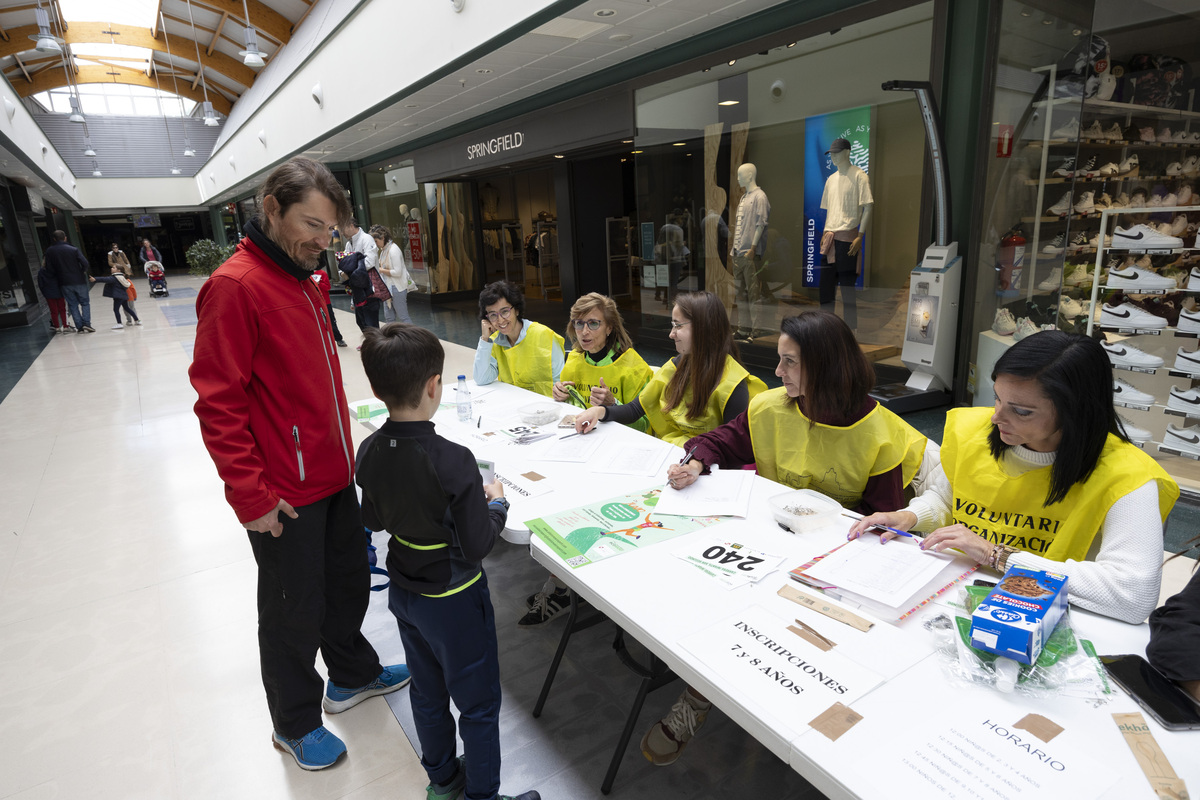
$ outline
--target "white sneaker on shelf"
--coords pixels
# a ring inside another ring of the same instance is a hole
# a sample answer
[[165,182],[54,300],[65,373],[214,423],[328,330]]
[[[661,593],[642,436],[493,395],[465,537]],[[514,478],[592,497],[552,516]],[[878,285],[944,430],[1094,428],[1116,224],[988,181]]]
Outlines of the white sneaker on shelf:
[[1013,335],[1017,327],[1017,324],[1011,312],[1007,309],[1002,308],[997,310],[993,323],[992,330],[998,334],[1004,336]]
[[1166,168],[1165,175],[1169,177],[1172,176],[1178,176],[1182,175],[1182,162],[1171,162]]
[[1116,307],[1106,305],[1102,306],[1100,322],[1101,326],[1123,329],[1152,330],[1166,328],[1167,319],[1155,315],[1129,302],[1125,302]]
[[1110,177],[1115,176],[1119,173],[1120,169],[1119,165],[1114,162],[1108,162],[1098,168],[1096,174],[1103,177]]
[[1191,204],[1194,196],[1192,186],[1184,184],[1177,191],[1177,204],[1181,206],[1186,206]]
[[1191,133],[1189,139],[1189,144],[1200,144],[1200,130]]
[[1189,311],[1183,308],[1180,313],[1177,325],[1178,332],[1196,333],[1200,333],[1200,311]]
[[[1114,122],[1112,126],[1105,131],[1106,139],[1113,141],[1121,141],[1125,138],[1120,123]],[[1115,78],[1112,83],[1115,85]],[[1107,98],[1098,98],[1102,100]],[[1103,75],[1101,79],[1103,81]]]
[[1113,388],[1114,400],[1141,405],[1152,405],[1155,399],[1154,396],[1140,390],[1119,378],[1114,378]]
[[1075,116],[1065,125],[1055,130],[1051,133],[1051,137],[1057,139],[1074,139],[1079,137],[1080,130],[1079,119]]
[[[1098,233],[1088,240],[1087,245],[1093,248],[1099,248],[1100,244],[1099,233]],[[1112,244],[1112,239],[1111,235],[1106,235],[1104,238],[1104,248],[1111,248]]]
[[1132,154],[1123,160],[1118,167],[1118,174],[1122,176],[1133,177],[1137,177],[1140,167],[1139,158],[1137,154]]
[[1195,455],[1200,455],[1200,427],[1176,427],[1173,423],[1168,423],[1162,444],[1165,447]]
[[1065,249],[1065,243],[1066,237],[1064,233],[1059,233],[1049,242],[1042,247],[1042,253],[1051,255],[1055,255],[1063,253]]
[[1065,158],[1063,162],[1053,173],[1054,177],[1069,178],[1073,177],[1076,160],[1074,156],[1070,156]]
[[1081,264],[1077,264],[1064,278],[1063,283],[1068,286],[1080,286],[1092,283],[1093,272]]
[[1190,138],[1190,134],[1186,131],[1181,129],[1172,135],[1172,141],[1176,143],[1186,143]]
[[1053,291],[1060,288],[1062,281],[1062,266],[1053,268],[1047,278],[1040,282],[1037,288],[1042,291]]
[[1163,195],[1152,194],[1146,204],[1149,207],[1157,208],[1163,206]]
[[1153,127],[1149,126],[1145,126],[1139,129],[1139,141],[1144,142],[1155,142],[1155,133]]
[[1200,173],[1200,157],[1192,155],[1185,159],[1182,163],[1182,174],[1186,176],[1194,176]]
[[1073,210],[1079,214],[1090,214],[1095,211],[1094,202],[1094,192],[1088,191],[1082,194],[1078,200],[1073,205]]
[[1081,138],[1085,138],[1095,140],[1105,140],[1105,132],[1099,120],[1094,120],[1091,126],[1081,131]]
[[1055,204],[1046,209],[1047,216],[1062,216],[1068,214],[1071,210],[1073,203],[1071,191],[1067,191]]
[[1115,366],[1123,366],[1145,368],[1157,368],[1163,366],[1163,360],[1159,357],[1147,353],[1135,347],[1128,345],[1123,342],[1114,344],[1106,342],[1101,342],[1102,347],[1107,353],[1111,363]]
[[1190,270],[1186,289],[1190,291],[1196,291],[1200,290],[1200,266],[1193,266]]
[[1167,208],[1176,207],[1178,204],[1178,198],[1176,194],[1172,193],[1169,193],[1163,197],[1161,203],[1162,207]]
[[1175,248],[1184,246],[1179,237],[1166,236],[1144,224],[1136,224],[1127,229],[1116,227],[1113,234],[1113,249]]
[[1176,285],[1174,280],[1139,267],[1122,266],[1116,269],[1111,269],[1106,286],[1110,289],[1124,289],[1128,291],[1143,291],[1175,289]]
[[1027,317],[1023,317],[1018,320],[1014,334],[1014,341],[1020,341],[1029,336],[1041,331],[1041,330],[1032,320]]
[[1200,350],[1196,351],[1188,351],[1184,348],[1180,347],[1177,352],[1176,359],[1173,367],[1175,370],[1194,374],[1200,374]]
[[1172,138],[1172,130],[1167,126],[1165,126],[1159,130],[1155,139],[1158,143],[1169,143]]
[[1080,301],[1070,297],[1064,296],[1060,298],[1058,309],[1059,315],[1069,320],[1081,316],[1084,312],[1083,305]]
[[1152,438],[1151,432],[1147,430],[1134,425],[1124,417],[1118,414],[1118,423],[1128,439],[1135,444],[1144,444],[1150,442]]
[[1179,237],[1187,230],[1189,223],[1187,216],[1184,214],[1178,214],[1170,225],[1170,235],[1177,237]]
[[1122,191],[1118,195],[1112,202],[1111,207],[1114,208],[1121,208],[1128,207],[1130,203],[1130,198],[1127,192]]
[[1200,389],[1195,388],[1184,390],[1172,386],[1169,393],[1167,408],[1186,413],[1190,415],[1200,416]]

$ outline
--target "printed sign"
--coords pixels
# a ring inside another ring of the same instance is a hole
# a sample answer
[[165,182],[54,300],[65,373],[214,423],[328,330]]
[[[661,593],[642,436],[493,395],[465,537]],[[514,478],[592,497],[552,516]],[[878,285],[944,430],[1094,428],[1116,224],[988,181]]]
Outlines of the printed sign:
[[[869,174],[870,150],[870,107],[865,106],[807,118],[805,124],[804,200],[805,217],[803,286],[819,286],[821,261],[820,242],[825,228],[826,212],[820,207],[826,180],[836,171],[827,152],[835,138],[845,138],[851,143],[850,162]],[[858,288],[863,286],[864,269],[858,276]],[[859,257],[866,260],[865,241]]]

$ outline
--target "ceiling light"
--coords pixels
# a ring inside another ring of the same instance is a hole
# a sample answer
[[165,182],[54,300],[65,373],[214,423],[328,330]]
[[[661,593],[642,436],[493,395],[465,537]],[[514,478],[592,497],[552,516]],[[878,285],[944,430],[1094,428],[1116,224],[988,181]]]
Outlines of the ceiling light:
[[403,105],[406,108],[420,108],[419,104],[411,103]]
[[170,172],[174,175],[180,175],[181,173],[181,169],[177,166],[172,166]]
[[736,59],[732,59],[727,62],[728,67],[729,66],[734,66],[736,63]]
[[616,11],[612,9],[599,9],[594,12],[594,16],[601,18],[613,17],[616,13]]
[[687,144],[684,142],[677,142],[672,144],[674,145],[672,146],[684,146]]
[[640,154],[644,152],[643,150],[634,150],[630,152],[633,154]]
[[559,159],[563,159],[564,157],[564,155],[557,154],[553,156],[555,157],[553,158]]
[[1082,29],[1076,28],[1072,30],[1072,35],[1076,37],[1077,37],[1081,36],[1083,32]]
[[84,137],[85,148],[83,154],[87,157],[94,157],[97,155],[91,144],[89,135]]
[[249,26],[245,28],[245,41],[246,49],[238,53],[243,59],[244,65],[253,68],[260,68],[264,66],[265,62],[258,47],[254,28]]
[[202,105],[205,125],[211,127],[219,125],[219,122],[217,118],[211,102],[206,100]]
[[741,101],[733,100],[725,100],[718,103],[719,106],[729,106],[738,105]]
[[795,46],[797,44],[796,42],[792,42],[785,47],[790,48],[791,48]]
[[622,140],[622,143],[627,144],[631,144],[635,141],[633,140]]
[[102,172],[98,166],[95,166],[92,172],[92,177],[102,177]]
[[190,139],[185,136],[185,147],[183,153],[184,157],[196,157],[196,152],[190,143]]
[[83,123],[85,120],[81,112],[80,102],[78,98],[74,96],[68,97],[72,111],[69,117],[69,121],[76,123]]
[[27,37],[36,42],[36,50],[41,53],[53,54],[62,52],[61,45],[65,42],[61,38],[54,36],[51,31],[49,15],[45,9],[39,7],[34,10],[39,33]]
[[477,74],[491,74],[492,70],[488,68],[480,68],[475,70]]
[[616,33],[609,36],[609,40],[615,42],[622,42],[627,41],[633,38],[631,33]]

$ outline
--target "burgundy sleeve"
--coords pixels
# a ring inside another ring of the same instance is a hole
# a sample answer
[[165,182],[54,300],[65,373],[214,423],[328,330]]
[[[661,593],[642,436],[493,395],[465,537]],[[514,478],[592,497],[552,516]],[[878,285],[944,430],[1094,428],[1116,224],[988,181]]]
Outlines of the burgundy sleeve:
[[889,471],[869,478],[866,482],[860,502],[853,510],[866,515],[877,512],[889,512],[899,510],[907,506],[903,494],[902,463]]
[[696,448],[692,457],[704,464],[706,468],[715,464],[723,468],[739,468],[755,462],[749,429],[747,413],[743,412],[731,421],[721,425],[711,431],[692,438],[685,444],[685,451]]

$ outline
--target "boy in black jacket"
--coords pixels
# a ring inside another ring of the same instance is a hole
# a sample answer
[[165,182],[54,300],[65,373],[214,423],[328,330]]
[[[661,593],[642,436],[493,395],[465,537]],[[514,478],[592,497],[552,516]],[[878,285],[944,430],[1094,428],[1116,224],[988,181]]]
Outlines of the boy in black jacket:
[[[431,783],[427,790],[428,800],[455,800],[464,794],[470,800],[541,800],[536,790],[513,798],[498,795],[500,780],[499,712],[501,697],[494,613],[482,564],[506,521],[508,505],[499,482],[484,486],[474,457],[468,449],[438,436],[431,420],[441,401],[444,352],[438,339],[427,330],[408,324],[394,323],[364,330],[362,363],[375,395],[387,404],[390,419],[359,447],[356,482],[362,487],[362,518],[367,528],[390,532],[387,565],[390,578],[389,608],[395,614],[412,678],[411,702],[424,765]],[[464,756],[456,758],[455,722],[448,708],[451,697],[460,712],[458,731],[464,743]]]

